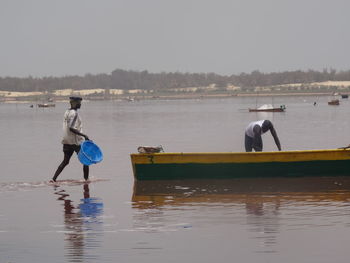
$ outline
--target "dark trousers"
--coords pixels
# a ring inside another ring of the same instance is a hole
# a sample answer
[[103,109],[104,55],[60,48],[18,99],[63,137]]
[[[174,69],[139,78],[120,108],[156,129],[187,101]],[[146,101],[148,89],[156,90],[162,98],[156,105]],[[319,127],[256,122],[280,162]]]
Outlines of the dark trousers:
[[252,152],[252,148],[253,149],[256,151],[262,151],[263,147],[263,144],[262,141],[260,136],[260,140],[256,140],[254,144],[254,138],[250,137],[245,134],[245,146],[246,152]]
[[[64,158],[63,160],[57,169],[54,175],[53,180],[53,181],[57,181],[56,180],[59,175],[68,164],[74,152],[79,153],[81,147],[79,146],[81,145],[72,145],[64,144],[63,146]],[[88,180],[89,176],[89,166],[85,165],[83,165],[83,169],[84,177],[85,180]]]

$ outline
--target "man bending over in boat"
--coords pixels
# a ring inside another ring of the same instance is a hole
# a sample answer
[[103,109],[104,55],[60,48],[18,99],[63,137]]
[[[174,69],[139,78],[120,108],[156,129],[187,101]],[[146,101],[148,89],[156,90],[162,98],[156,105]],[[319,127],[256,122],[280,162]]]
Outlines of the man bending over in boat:
[[279,139],[271,121],[267,120],[259,120],[261,121],[252,122],[248,125],[245,131],[245,146],[246,152],[251,152],[253,148],[256,152],[264,150],[263,149],[263,144],[261,136],[263,134],[270,130],[271,133],[273,137],[277,147],[279,151],[281,151],[281,147]]

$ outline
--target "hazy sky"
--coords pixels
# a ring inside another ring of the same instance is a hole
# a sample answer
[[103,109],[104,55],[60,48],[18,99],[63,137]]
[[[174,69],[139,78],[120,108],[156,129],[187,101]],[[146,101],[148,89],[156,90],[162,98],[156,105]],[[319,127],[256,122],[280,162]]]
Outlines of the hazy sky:
[[235,74],[257,70],[268,72],[332,68],[339,70],[349,70],[350,56],[350,0],[344,0],[109,0],[0,0],[0,76],[35,77],[111,73],[114,69],[137,70],[147,70],[151,72],[213,72],[221,74]]

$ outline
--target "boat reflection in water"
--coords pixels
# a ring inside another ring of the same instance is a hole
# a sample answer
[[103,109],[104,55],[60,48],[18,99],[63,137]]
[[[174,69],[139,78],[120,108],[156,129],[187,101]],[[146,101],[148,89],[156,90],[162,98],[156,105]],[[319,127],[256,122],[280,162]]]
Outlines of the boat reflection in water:
[[[193,203],[214,202],[225,203],[229,202],[236,203],[266,202],[277,201],[291,201],[295,202],[304,201],[331,201],[338,202],[350,200],[350,177],[296,177],[294,178],[243,178],[224,180],[163,180],[141,181],[135,181],[134,186],[134,190],[132,199],[136,208],[161,207],[165,205],[182,205],[188,203]],[[169,203],[169,196],[174,200]]]
[[[349,205],[350,197],[350,178],[344,177],[296,177],[294,178],[254,178],[222,180],[135,181],[132,199],[133,207],[136,211],[134,221],[140,229],[143,228],[147,231],[160,231],[165,229],[172,230],[170,225],[183,224],[182,228],[201,228],[205,225],[204,231],[212,231],[211,235],[216,235],[218,225],[228,233],[233,229],[247,232],[248,237],[263,244],[260,252],[267,253],[276,253],[276,246],[281,227],[289,226],[299,228],[305,226],[310,227],[318,216],[318,222],[323,220],[328,221],[330,216],[339,216],[341,221],[344,217],[344,209],[339,210],[340,215],[335,215],[334,207],[341,207],[342,204]],[[228,235],[223,231],[223,236]]]

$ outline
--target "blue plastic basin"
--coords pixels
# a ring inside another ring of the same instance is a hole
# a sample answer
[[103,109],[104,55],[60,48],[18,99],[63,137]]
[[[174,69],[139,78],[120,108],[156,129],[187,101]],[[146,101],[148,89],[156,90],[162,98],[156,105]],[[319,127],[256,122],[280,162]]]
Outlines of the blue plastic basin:
[[96,144],[89,140],[85,140],[81,145],[81,148],[78,154],[78,158],[81,163],[85,165],[88,165],[95,164],[102,161],[103,159],[103,154],[99,147]]

